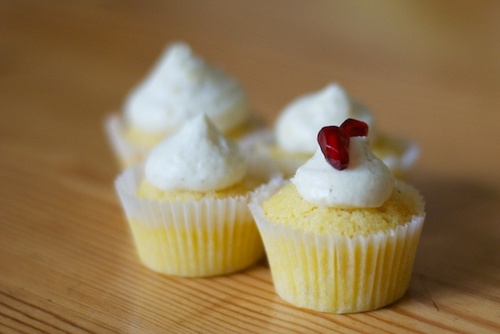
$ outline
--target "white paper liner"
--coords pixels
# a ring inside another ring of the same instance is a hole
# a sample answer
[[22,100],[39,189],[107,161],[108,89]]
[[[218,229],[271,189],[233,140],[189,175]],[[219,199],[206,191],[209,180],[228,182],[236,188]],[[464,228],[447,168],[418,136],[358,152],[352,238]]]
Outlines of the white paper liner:
[[[420,213],[404,226],[399,226],[394,230],[372,234],[366,237],[360,236],[353,237],[320,235],[309,232],[305,232],[268,221],[263,214],[262,203],[284,185],[285,181],[277,179],[255,191],[252,196],[249,206],[259,228],[265,247],[277,293],[285,300],[297,306],[322,312],[337,313],[349,313],[373,310],[394,302],[404,294],[408,287],[419,238],[425,217],[423,200],[419,197],[415,211]],[[398,182],[397,187],[403,191],[411,186]]]
[[127,139],[124,135],[124,128],[122,116],[118,112],[107,116],[104,122],[105,130],[112,150],[119,162],[121,167],[124,168],[128,167],[134,164],[142,162],[147,155],[150,149],[137,144]]
[[247,206],[247,196],[231,197],[224,199],[205,198],[199,201],[175,202],[147,200],[137,197],[135,192],[143,177],[143,166],[135,166],[124,171],[115,181],[116,189],[132,232],[139,256],[145,265],[153,270],[170,275],[200,277],[227,274],[241,270],[255,263],[263,256],[264,250],[259,233]]

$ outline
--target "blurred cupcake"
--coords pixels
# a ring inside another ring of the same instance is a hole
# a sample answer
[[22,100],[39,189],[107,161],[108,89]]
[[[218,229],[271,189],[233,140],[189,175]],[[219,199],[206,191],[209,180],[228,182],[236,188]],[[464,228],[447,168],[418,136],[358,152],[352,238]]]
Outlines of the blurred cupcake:
[[309,161],[298,169],[291,182],[276,179],[254,191],[249,207],[256,221],[263,239],[277,293],[285,300],[297,306],[318,311],[334,313],[349,313],[373,310],[389,304],[400,298],[408,288],[417,247],[425,216],[423,199],[413,187],[400,181],[395,181],[391,172],[383,162],[372,154],[363,122],[349,120],[340,127],[334,126],[322,128],[318,136],[320,147]]
[[222,136],[206,115],[200,115],[189,121],[174,135],[167,138],[154,148],[143,166],[139,165],[126,170],[116,179],[116,188],[128,220],[139,256],[143,263],[152,270],[170,275],[203,277],[226,274],[241,270],[257,262],[263,255],[263,247],[258,231],[247,206],[249,192],[266,180],[248,168],[246,160],[238,145]]
[[218,129],[225,135],[233,139],[243,138],[257,124],[250,116],[248,103],[245,92],[239,83],[221,70],[206,62],[201,58],[193,53],[188,45],[181,43],[174,43],[168,47],[156,65],[145,79],[131,93],[126,100],[123,110],[123,114],[112,114],[106,120],[106,128],[112,147],[122,166],[125,167],[142,160],[152,148],[164,138],[174,133],[188,120],[203,113],[207,114]]
[[268,138],[267,144],[264,148],[286,176],[293,176],[298,167],[305,163],[316,152],[316,135],[321,128],[327,125],[339,125],[348,118],[358,119],[368,124],[370,128],[369,136],[372,150],[391,170],[397,177],[404,176],[417,159],[418,155],[418,148],[415,143],[408,140],[394,138],[378,133],[373,113],[367,107],[350,97],[339,84],[330,84],[320,91],[307,94],[296,99],[283,109],[276,121],[274,129],[274,140]]

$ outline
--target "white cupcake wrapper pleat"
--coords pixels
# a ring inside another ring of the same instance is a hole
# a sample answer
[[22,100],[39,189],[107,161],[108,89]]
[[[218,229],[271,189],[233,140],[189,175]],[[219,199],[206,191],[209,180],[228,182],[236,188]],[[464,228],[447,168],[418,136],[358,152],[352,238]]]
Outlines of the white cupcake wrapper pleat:
[[[371,235],[348,237],[336,235],[320,235],[309,232],[305,232],[268,221],[263,213],[262,202],[283,185],[285,181],[276,179],[254,192],[249,207],[256,221],[263,239],[277,293],[285,300],[297,306],[324,312],[337,313],[347,313],[367,311],[379,308],[393,302],[401,297],[408,287],[419,238],[424,220],[423,201],[417,205],[417,212],[422,213],[415,216],[411,221],[392,230],[375,233]],[[398,182],[398,188],[402,189],[407,186]]]
[[146,266],[156,271],[168,274],[182,276],[210,276],[226,274],[243,269],[257,262],[263,255],[263,246],[256,226],[248,209],[246,196],[230,197],[225,199],[205,198],[198,201],[174,202],[149,200],[138,197],[135,192],[143,175],[142,165],[126,169],[115,181],[116,189],[132,231],[139,256]]

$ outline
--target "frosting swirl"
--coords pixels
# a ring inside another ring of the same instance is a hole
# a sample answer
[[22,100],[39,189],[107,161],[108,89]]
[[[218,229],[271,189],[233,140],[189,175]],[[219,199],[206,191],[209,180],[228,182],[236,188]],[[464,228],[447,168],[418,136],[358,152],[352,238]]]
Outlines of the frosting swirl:
[[367,137],[350,137],[349,153],[350,161],[347,168],[340,171],[329,165],[320,149],[318,149],[312,158],[297,170],[295,176],[291,179],[298,191],[304,199],[316,205],[344,208],[360,208],[379,207],[391,196],[394,185],[394,179],[388,167],[379,159],[374,156],[370,149]]
[[169,134],[174,132],[187,120],[201,113],[206,113],[220,131],[225,132],[232,130],[245,122],[249,118],[249,113],[246,96],[241,86],[233,79],[219,69],[209,64],[193,53],[188,45],[181,43],[174,43],[166,50],[147,78],[134,89],[125,102],[124,110],[126,122],[144,132],[163,134]]
[[224,189],[237,183],[243,179],[247,171],[246,160],[236,144],[223,136],[220,133],[206,115],[202,114],[189,121],[175,134],[167,138],[153,149],[145,164],[145,177],[152,184],[161,190],[175,190],[180,189],[206,192],[207,191]]
[[316,137],[320,129],[326,125],[339,125],[348,118],[353,118],[361,120],[368,124],[370,128],[370,139],[376,131],[374,124],[374,118],[370,110],[358,102],[349,97],[342,87],[337,84],[329,84],[325,88],[318,92],[307,94],[296,99],[286,106],[276,121],[275,131],[277,144],[284,150],[291,153],[308,153],[313,154],[316,150],[317,146]]

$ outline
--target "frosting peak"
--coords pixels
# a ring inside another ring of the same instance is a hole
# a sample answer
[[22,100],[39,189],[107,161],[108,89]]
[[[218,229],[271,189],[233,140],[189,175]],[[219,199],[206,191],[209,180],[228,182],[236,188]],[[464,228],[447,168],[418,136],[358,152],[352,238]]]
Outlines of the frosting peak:
[[135,88],[126,101],[124,106],[125,116],[128,123],[142,131],[161,134],[170,134],[174,132],[187,120],[202,113],[206,113],[212,120],[218,129],[223,132],[229,131],[244,123],[250,117],[246,97],[242,87],[232,78],[219,69],[209,64],[193,53],[191,49],[187,44],[175,43],[168,47],[156,65],[144,81]]
[[202,114],[189,121],[175,134],[166,139],[153,149],[145,164],[145,177],[150,183],[163,190],[173,190],[180,189],[206,192],[207,191],[223,189],[236,184],[244,178],[247,170],[246,160],[236,144],[222,136],[206,115]]
[[286,106],[277,120],[275,131],[277,143],[283,150],[293,153],[306,153],[313,154],[316,150],[317,146],[316,137],[320,129],[326,125],[339,125],[348,118],[355,118],[363,121],[371,127],[370,138],[374,130],[374,119],[372,113],[365,107],[359,103],[351,99],[345,91],[340,85],[332,83],[328,85],[320,91],[304,95],[296,99]]
[[350,113],[351,107],[348,95],[345,91],[340,85],[336,84],[329,84],[322,90],[317,94],[318,100],[317,98],[316,104],[318,108],[322,108],[324,112],[328,112],[332,113],[336,120],[339,124],[343,122],[348,117]]
[[367,137],[351,137],[349,148],[349,166],[343,170],[337,170],[328,163],[319,148],[312,158],[305,164],[298,169],[292,180],[301,196],[306,200],[319,206],[327,206],[343,208],[357,208],[380,207],[392,194],[394,183],[393,177],[389,169],[382,161],[373,155],[369,146]]

